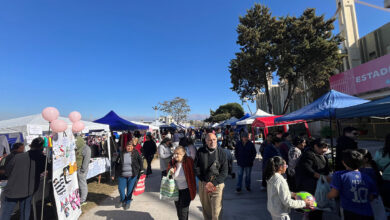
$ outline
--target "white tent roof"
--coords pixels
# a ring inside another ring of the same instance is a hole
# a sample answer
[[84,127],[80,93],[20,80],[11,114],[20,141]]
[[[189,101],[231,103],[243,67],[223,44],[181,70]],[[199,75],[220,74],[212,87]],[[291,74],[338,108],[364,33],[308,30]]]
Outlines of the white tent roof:
[[[11,119],[0,121],[0,134],[10,133],[21,132],[25,135],[29,134],[30,129],[35,128],[39,128],[43,131],[48,131],[49,127],[49,123],[45,120],[43,118],[41,114],[33,115],[22,117]],[[82,121],[85,125],[85,129],[82,131],[85,133],[89,132],[89,130],[102,130],[109,131],[109,126],[107,125],[95,123],[88,121]],[[68,124],[68,128],[72,126],[72,122],[67,118],[63,117],[59,117],[59,119],[63,120]]]
[[235,124],[238,125],[245,125],[252,124],[255,119],[259,117],[264,117],[275,116],[273,115],[261,110],[262,109],[258,109],[255,113],[256,114],[254,114],[250,117],[241,121],[239,121]]
[[159,127],[152,124],[148,124],[140,122],[134,121],[129,121],[131,122],[138,125],[148,126],[150,130],[151,129],[154,130],[158,130],[159,128]]

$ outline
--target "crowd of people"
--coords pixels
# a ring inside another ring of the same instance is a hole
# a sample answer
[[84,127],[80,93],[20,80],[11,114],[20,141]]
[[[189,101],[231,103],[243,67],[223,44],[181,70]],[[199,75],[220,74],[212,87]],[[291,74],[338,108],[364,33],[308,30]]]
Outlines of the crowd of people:
[[[327,198],[340,200],[341,214],[345,220],[354,219],[375,219],[369,202],[380,197],[386,207],[390,207],[390,134],[386,136],[384,147],[376,152],[373,157],[368,149],[359,148],[356,139],[358,135],[357,129],[347,126],[337,141],[335,162],[331,161],[329,144],[321,138],[311,138],[302,134],[294,137],[288,132],[277,132],[268,134],[258,150],[251,139],[250,134],[243,129],[239,131],[231,129],[203,129],[183,131],[164,131],[159,141],[151,133],[145,133],[144,138],[140,135],[133,134],[124,145],[113,141],[115,151],[112,160],[112,180],[117,180],[120,198],[114,206],[126,210],[130,209],[134,187],[143,172],[148,176],[152,174],[152,162],[157,153],[160,163],[161,177],[168,176],[174,180],[178,189],[179,198],[175,203],[178,219],[188,219],[190,202],[199,194],[204,219],[209,220],[221,219],[223,206],[222,202],[226,179],[229,175],[235,180],[237,172],[236,193],[241,193],[243,188],[248,192],[252,192],[252,187],[260,187],[267,192],[267,208],[273,219],[289,219],[289,210],[307,208],[312,210],[304,215],[306,219],[322,219],[324,210],[316,209],[312,199],[298,199],[296,192],[307,192],[315,196],[318,180],[324,177],[330,184],[331,188]],[[30,151],[24,153],[24,144],[18,143],[13,145],[11,154],[0,161],[0,178],[9,180],[4,192],[5,198],[1,219],[10,219],[16,204],[19,203],[21,219],[29,219],[31,199],[39,184],[40,176],[45,175],[44,170],[43,138],[33,139]],[[81,203],[86,203],[88,191],[86,179],[91,150],[85,142],[77,138],[77,154],[80,158],[78,172]],[[252,186],[251,174],[257,154],[261,154],[262,178],[262,186]],[[234,158],[237,163],[236,169],[232,169]],[[144,159],[147,164],[144,171]]]

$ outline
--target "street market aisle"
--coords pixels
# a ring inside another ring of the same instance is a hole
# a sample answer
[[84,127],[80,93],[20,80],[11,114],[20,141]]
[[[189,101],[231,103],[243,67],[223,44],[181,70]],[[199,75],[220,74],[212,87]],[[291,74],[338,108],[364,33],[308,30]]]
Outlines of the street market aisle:
[[[146,179],[146,190],[142,195],[133,197],[133,201],[129,210],[125,211],[121,208],[116,209],[114,205],[119,199],[119,193],[116,191],[98,206],[83,214],[80,219],[83,220],[118,220],[122,219],[143,220],[149,220],[154,219],[158,220],[177,219],[176,210],[173,202],[161,201],[159,198],[159,191],[161,174],[159,170],[159,159],[155,159],[152,164],[153,169],[153,173],[150,177]],[[244,187],[241,193],[235,193],[237,178],[233,179],[229,176],[225,182],[223,206],[223,220],[267,220],[271,218],[267,210],[267,198],[266,191],[260,190],[261,182],[261,161],[257,157],[252,172],[252,192],[247,192]],[[201,204],[197,195],[194,201],[191,202],[189,219],[199,220],[203,219]],[[290,216],[294,220],[302,219],[302,215],[293,211]],[[234,167],[235,172],[237,172],[237,167]],[[332,220],[337,220],[337,218],[332,217]],[[326,219],[330,216],[323,217]]]

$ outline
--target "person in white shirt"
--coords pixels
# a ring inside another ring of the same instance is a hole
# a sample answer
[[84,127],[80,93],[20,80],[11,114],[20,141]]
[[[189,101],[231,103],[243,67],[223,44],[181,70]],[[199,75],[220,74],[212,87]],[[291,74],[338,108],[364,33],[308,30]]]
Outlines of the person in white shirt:
[[298,209],[299,208],[309,207],[313,207],[313,200],[305,199],[307,200],[297,200],[291,199],[296,197],[296,194],[290,192],[287,182],[282,175],[286,172],[287,166],[286,162],[280,156],[276,156],[271,158],[268,162],[264,172],[264,176],[267,183],[267,208],[270,213],[273,220],[288,220],[291,218],[289,216],[290,208]]
[[167,138],[164,138],[160,145],[158,147],[158,152],[160,160],[160,169],[162,173],[162,177],[167,175],[167,172],[168,164],[171,160],[172,156],[171,145],[171,139]]

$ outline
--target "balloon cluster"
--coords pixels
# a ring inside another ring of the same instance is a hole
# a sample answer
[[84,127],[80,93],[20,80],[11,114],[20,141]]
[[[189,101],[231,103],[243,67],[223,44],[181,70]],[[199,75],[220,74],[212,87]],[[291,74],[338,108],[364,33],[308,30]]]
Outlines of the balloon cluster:
[[[42,111],[42,115],[44,119],[50,122],[50,128],[51,128],[53,132],[57,133],[65,131],[68,127],[67,123],[64,120],[58,119],[59,115],[59,111],[56,108],[52,107],[47,107]],[[81,119],[81,115],[78,111],[74,111],[69,114],[69,118],[72,122],[73,123],[72,128],[73,133],[81,132],[85,127],[84,123],[80,121]]]

